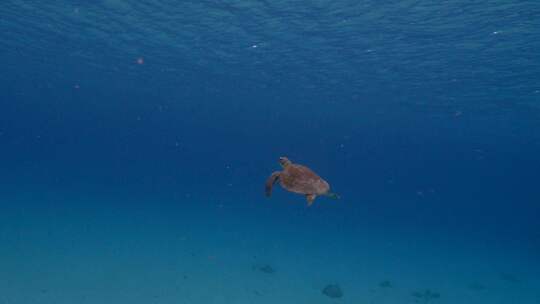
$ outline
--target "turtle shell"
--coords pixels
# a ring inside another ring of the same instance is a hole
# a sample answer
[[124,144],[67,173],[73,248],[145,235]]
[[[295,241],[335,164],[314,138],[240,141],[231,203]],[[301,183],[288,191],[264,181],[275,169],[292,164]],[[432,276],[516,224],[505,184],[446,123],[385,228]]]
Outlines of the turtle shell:
[[288,164],[279,175],[279,181],[281,186],[291,192],[302,194],[312,194],[321,195],[327,193],[330,188],[329,184],[310,169],[304,166],[296,164]]

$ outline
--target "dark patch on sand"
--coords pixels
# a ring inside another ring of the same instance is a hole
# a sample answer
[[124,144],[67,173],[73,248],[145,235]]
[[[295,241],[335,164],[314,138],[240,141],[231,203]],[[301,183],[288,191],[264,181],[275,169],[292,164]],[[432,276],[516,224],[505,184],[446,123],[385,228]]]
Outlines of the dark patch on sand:
[[474,282],[476,283],[472,283],[468,285],[468,288],[471,290],[478,291],[482,291],[486,289],[486,286],[480,283]]
[[432,291],[433,290],[427,289],[426,290],[413,292],[412,295],[415,299],[415,302],[420,303],[429,303],[432,301],[440,298],[440,293]]
[[500,273],[500,278],[505,281],[507,282],[514,283],[520,283],[521,281],[522,280],[518,278],[514,275],[509,273]]
[[379,287],[384,288],[392,288],[393,286],[389,280],[385,280],[379,283]]
[[267,274],[271,274],[275,273],[276,269],[270,265],[268,264],[264,264],[262,265],[255,265],[253,266],[253,270],[259,271]]
[[322,291],[323,294],[331,298],[339,298],[343,297],[343,292],[338,284],[330,284],[326,286]]

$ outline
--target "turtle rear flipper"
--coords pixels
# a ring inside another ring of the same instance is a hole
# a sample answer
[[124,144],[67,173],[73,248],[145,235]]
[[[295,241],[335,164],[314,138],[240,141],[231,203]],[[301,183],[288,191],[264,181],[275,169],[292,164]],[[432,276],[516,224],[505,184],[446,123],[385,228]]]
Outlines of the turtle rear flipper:
[[308,207],[312,205],[314,201],[317,196],[314,194],[307,194],[306,197]]
[[267,197],[270,197],[272,192],[272,188],[274,184],[278,181],[280,173],[281,172],[274,172],[267,180],[265,186],[265,193]]

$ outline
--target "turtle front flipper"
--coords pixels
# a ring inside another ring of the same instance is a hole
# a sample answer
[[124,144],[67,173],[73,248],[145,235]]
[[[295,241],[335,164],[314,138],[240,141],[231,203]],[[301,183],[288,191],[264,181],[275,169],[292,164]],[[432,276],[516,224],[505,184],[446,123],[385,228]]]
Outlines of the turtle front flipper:
[[312,205],[314,201],[317,196],[314,194],[308,194],[307,193],[306,198],[308,205],[308,207]]
[[265,193],[267,197],[270,197],[272,192],[272,188],[274,184],[275,183],[277,182],[279,178],[280,172],[274,172],[267,180],[265,186]]

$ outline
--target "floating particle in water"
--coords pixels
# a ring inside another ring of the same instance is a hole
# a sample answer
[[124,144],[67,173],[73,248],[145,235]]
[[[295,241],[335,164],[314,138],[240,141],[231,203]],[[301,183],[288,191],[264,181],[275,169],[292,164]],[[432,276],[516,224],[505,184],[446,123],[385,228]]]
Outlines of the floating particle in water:
[[144,58],[140,57],[138,58],[137,58],[136,62],[138,62],[136,63],[140,65],[144,64]]

